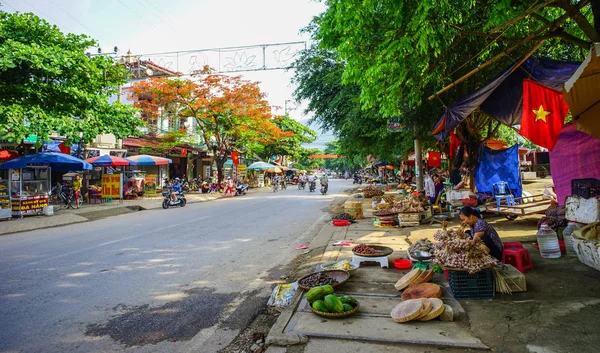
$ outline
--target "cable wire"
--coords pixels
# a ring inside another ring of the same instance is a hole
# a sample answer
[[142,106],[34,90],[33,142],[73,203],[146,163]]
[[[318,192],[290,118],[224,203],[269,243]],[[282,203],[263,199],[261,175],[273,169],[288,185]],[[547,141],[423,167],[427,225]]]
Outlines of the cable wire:
[[[171,30],[176,31],[176,29],[170,25],[171,24],[164,20],[163,21],[162,15],[159,10],[156,9],[151,3],[147,2],[156,12],[157,13],[156,15],[152,14],[151,15],[156,17],[161,22],[168,26]],[[139,0],[134,0],[137,2],[143,7],[147,7]],[[149,13],[151,12],[149,11],[148,11]]]
[[[95,36],[95,33],[67,11],[57,4],[52,0],[49,1],[53,4],[53,5],[57,7],[66,14],[72,19],[85,29],[87,30],[90,36]],[[105,45],[110,46],[110,42],[104,38],[98,35],[98,39],[102,41]]]
[[119,4],[120,2],[121,4],[132,12],[145,22],[149,24],[151,26],[155,28],[158,32],[159,33],[164,35],[164,33],[157,27],[151,22],[147,20],[132,8],[126,4],[121,0],[118,0]]

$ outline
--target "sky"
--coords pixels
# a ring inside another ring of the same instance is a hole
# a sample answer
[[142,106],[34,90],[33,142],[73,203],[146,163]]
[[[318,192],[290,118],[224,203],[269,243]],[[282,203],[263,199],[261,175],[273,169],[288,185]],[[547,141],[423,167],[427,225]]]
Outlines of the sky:
[[[193,50],[303,41],[308,41],[308,37],[298,32],[325,8],[321,2],[310,0],[33,0],[0,0],[1,10],[9,12],[31,12],[58,26],[65,32],[84,33],[99,41],[103,53],[112,52],[116,45],[121,53],[146,54]],[[293,73],[279,70],[240,73],[246,79],[259,82],[272,106],[283,107],[287,105],[290,116],[304,123],[311,117],[303,114],[304,107],[296,105],[292,97],[293,87],[290,82]],[[320,137],[310,147],[324,147],[324,143],[333,139],[331,133],[319,131]],[[283,114],[283,108],[275,113]]]

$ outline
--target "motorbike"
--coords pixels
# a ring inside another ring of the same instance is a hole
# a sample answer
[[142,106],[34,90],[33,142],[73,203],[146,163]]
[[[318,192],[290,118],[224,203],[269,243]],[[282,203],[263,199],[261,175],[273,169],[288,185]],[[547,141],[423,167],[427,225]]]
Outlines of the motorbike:
[[235,196],[237,196],[246,195],[249,186],[245,183],[238,183],[236,187],[236,191]]
[[309,188],[309,192],[314,192],[316,189],[316,183],[317,182],[314,181],[310,182]]
[[322,195],[325,195],[327,193],[328,189],[328,184],[325,184],[321,183],[321,187],[320,191]]
[[170,207],[185,207],[185,206],[187,202],[183,193],[178,194],[175,202],[171,203],[171,199],[170,194],[171,189],[169,189],[169,192],[163,192],[164,199],[162,203],[162,208],[167,209]]
[[285,190],[287,189],[287,185],[285,180],[282,180],[280,184],[280,186],[281,190]]
[[299,181],[298,184],[298,189],[300,190],[304,190],[306,186],[306,181]]
[[358,176],[355,176],[353,182],[353,184],[362,184],[362,178]]

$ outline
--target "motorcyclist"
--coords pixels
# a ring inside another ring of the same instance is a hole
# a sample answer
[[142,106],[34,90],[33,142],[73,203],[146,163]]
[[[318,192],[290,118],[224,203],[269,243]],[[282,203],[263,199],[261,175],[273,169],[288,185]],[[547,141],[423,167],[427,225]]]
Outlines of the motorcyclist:
[[308,181],[311,186],[314,186],[315,183],[317,178],[316,175],[315,175],[311,173],[308,177]]
[[171,186],[171,204],[173,204],[175,203],[177,199],[177,195],[181,193],[182,191],[182,187],[180,178],[176,177],[174,180],[174,181]]
[[323,174],[320,179],[321,186],[322,185],[323,185],[325,189],[325,192],[327,192],[328,188],[328,178],[326,174]]

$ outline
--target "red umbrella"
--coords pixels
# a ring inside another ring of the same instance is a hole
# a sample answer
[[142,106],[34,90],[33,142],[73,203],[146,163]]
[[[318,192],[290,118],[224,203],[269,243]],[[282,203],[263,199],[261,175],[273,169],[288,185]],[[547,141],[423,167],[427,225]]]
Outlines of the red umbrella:
[[95,157],[86,159],[85,161],[95,166],[120,166],[135,165],[136,163],[127,159],[114,156],[106,155]]

